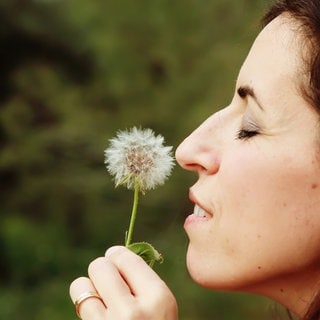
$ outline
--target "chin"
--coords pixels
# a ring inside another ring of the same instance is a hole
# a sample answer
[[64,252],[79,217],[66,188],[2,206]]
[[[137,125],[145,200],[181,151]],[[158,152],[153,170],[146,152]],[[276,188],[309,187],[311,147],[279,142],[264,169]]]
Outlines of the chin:
[[226,274],[222,274],[217,269],[217,265],[213,266],[209,258],[205,259],[203,254],[202,256],[199,252],[193,250],[189,247],[186,260],[187,268],[188,272],[194,282],[203,287],[215,290],[223,291],[230,290],[234,289],[230,285],[230,278],[226,279]]
[[[245,289],[252,280],[250,278],[253,273],[248,274],[242,273],[240,269],[233,264],[232,262],[228,263],[222,258],[221,259],[210,257],[206,254],[202,254],[189,248],[187,254],[186,265],[187,263],[187,269],[194,282],[203,287],[218,291],[246,291]],[[215,260],[215,264],[211,262]]]

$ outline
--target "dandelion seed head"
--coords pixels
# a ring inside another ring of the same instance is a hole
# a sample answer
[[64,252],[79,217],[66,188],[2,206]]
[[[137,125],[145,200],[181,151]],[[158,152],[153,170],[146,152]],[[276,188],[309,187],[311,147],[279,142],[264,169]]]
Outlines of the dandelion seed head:
[[142,192],[150,189],[154,189],[157,185],[163,184],[170,174],[174,165],[174,160],[171,154],[172,150],[172,146],[164,146],[164,138],[160,135],[156,136],[151,129],[139,129],[135,127],[127,131],[119,131],[115,138],[110,139],[110,145],[105,151],[105,163],[109,172],[114,178],[116,186],[120,185],[124,185],[129,189],[134,189],[135,183],[139,183],[139,187]]

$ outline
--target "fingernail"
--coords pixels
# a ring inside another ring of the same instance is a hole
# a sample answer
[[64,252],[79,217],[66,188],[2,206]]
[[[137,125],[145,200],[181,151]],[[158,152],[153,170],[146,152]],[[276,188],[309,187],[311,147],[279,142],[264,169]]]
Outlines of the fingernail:
[[106,257],[109,257],[110,256],[121,248],[121,246],[115,246],[108,248],[105,254]]

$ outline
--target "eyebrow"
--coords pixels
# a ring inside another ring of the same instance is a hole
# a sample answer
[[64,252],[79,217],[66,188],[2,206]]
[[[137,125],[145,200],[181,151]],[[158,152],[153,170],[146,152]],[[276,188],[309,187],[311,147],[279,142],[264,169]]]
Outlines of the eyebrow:
[[254,99],[258,106],[262,111],[265,111],[258,98],[257,97],[253,88],[247,85],[243,86],[240,86],[237,90],[237,92],[241,98],[246,98],[248,96],[252,97],[252,99]]

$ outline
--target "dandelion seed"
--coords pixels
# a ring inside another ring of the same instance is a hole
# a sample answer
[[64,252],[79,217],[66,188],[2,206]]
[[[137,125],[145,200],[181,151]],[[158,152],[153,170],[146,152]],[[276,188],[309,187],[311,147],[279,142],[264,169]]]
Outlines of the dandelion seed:
[[145,242],[131,243],[132,237],[137,211],[138,200],[140,192],[145,193],[146,190],[153,189],[158,185],[163,184],[170,174],[174,165],[174,161],[171,155],[172,147],[163,145],[165,139],[160,135],[155,136],[154,132],[150,129],[138,129],[134,127],[128,131],[119,131],[115,138],[110,139],[110,147],[105,150],[105,164],[110,174],[114,176],[116,186],[125,185],[129,189],[134,189],[134,197],[129,227],[125,239],[125,244],[129,249],[138,254],[151,266],[156,261],[162,261],[162,256],[153,246]]
[[165,139],[160,135],[156,136],[151,129],[138,129],[134,127],[128,131],[119,131],[115,138],[110,139],[110,147],[105,150],[105,163],[110,174],[114,176],[116,186],[125,185],[129,189],[134,189],[137,182],[141,191],[144,192],[149,189],[153,189],[158,185],[163,184],[170,174],[174,165],[174,161],[171,155],[172,147],[163,145]]

